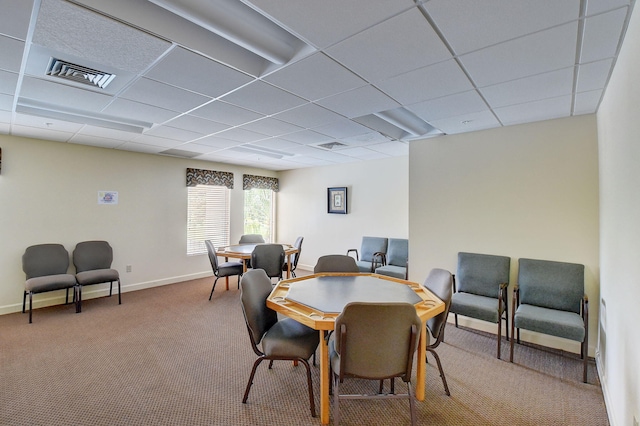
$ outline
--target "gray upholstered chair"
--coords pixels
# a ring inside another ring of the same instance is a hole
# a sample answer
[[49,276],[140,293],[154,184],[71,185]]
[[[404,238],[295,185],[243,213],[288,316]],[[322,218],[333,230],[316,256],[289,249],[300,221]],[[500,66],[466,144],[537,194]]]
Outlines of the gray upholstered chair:
[[246,388],[242,402],[246,404],[257,368],[263,360],[270,360],[269,368],[271,368],[274,360],[291,360],[300,362],[306,367],[310,408],[311,414],[315,418],[315,406],[311,373],[308,361],[315,352],[319,343],[319,332],[304,325],[290,318],[278,320],[277,313],[266,306],[266,300],[272,289],[271,281],[264,271],[260,269],[256,269],[246,272],[241,281],[241,304],[253,351],[259,356],[254,363]]
[[431,270],[423,285],[426,288],[442,300],[445,304],[445,311],[427,321],[427,328],[431,336],[436,341],[428,343],[427,349],[435,358],[440,375],[441,376],[446,394],[450,396],[450,393],[442,365],[439,357],[435,350],[444,339],[444,333],[451,302],[453,290],[453,278],[451,273],[447,270],[435,268]]
[[215,278],[209,299],[211,300],[216,285],[219,278],[237,275],[238,277],[238,289],[240,285],[240,281],[244,268],[243,263],[238,261],[219,263],[213,243],[209,240],[205,240],[205,244],[207,249],[208,255]]
[[81,311],[82,293],[82,286],[91,285],[110,282],[110,287],[109,296],[112,296],[113,282],[117,282],[118,288],[118,303],[121,304],[121,284],[118,271],[111,268],[113,257],[113,250],[107,241],[85,241],[77,244],[73,253],[73,260],[76,270],[76,279],[79,285],[77,301],[79,313]]
[[376,273],[401,279],[407,279],[408,246],[408,239],[389,238],[386,256],[384,256],[384,265],[376,268],[374,273]]
[[373,273],[377,265],[382,265],[384,261],[383,255],[386,255],[388,239],[380,237],[373,237],[363,236],[360,250],[358,253],[358,249],[349,249],[346,254],[355,253],[356,258],[356,262],[361,272],[369,272]]
[[23,307],[22,312],[25,313],[27,293],[29,296],[29,323],[32,323],[33,294],[63,289],[66,290],[66,303],[68,303],[68,289],[74,288],[74,299],[76,302],[76,312],[78,312],[78,299],[77,294],[78,284],[74,275],[68,273],[69,263],[69,252],[60,244],[40,244],[27,247],[22,257],[22,268],[26,275],[25,288],[23,299]]
[[[296,277],[295,270],[296,270],[301,251],[302,244],[305,237],[299,236],[293,245],[297,248],[297,252],[293,255],[293,259],[291,261],[291,268],[290,270],[292,277]],[[283,267],[283,272],[287,271],[289,267],[288,260],[285,260],[285,263]]]
[[[243,234],[239,240],[239,244],[261,244],[265,243],[265,240],[263,236],[259,234]],[[252,268],[251,261],[250,259],[246,259],[245,262],[247,268]]]
[[450,312],[455,314],[455,324],[458,328],[458,314],[493,323],[498,325],[497,342],[497,358],[500,358],[501,350],[502,320],[506,321],[505,334],[509,341],[509,323],[507,297],[507,289],[510,278],[510,257],[493,255],[459,252],[458,257],[457,273],[454,278],[454,293],[452,297]]
[[248,244],[265,243],[264,237],[262,235],[258,234],[244,234],[246,235],[242,235],[239,241],[239,244]]
[[360,272],[355,260],[353,257],[345,255],[324,255],[319,258],[314,268],[314,273],[332,272],[341,273],[356,273]]
[[[415,401],[411,381],[413,362],[422,324],[413,305],[406,303],[375,303],[353,302],[346,305],[341,314],[336,318],[335,331],[331,336],[329,345],[334,407],[334,424],[338,426],[340,419],[340,399],[350,399],[407,398],[409,401],[412,426],[416,424]],[[400,377],[407,385],[407,394],[395,394],[393,389],[390,394],[372,394],[344,395],[340,394],[340,384],[348,377],[380,381],[391,378],[393,387],[393,378]]]
[[587,383],[588,349],[588,299],[584,292],[584,265],[571,263],[529,259],[519,259],[518,283],[514,290],[512,316],[512,339],[510,349],[510,361],[513,362],[514,340],[514,328],[517,329],[517,340],[520,344],[520,329],[523,329],[576,341],[581,343],[581,356],[583,360],[583,381]]
[[251,255],[251,264],[253,269],[263,269],[266,273],[268,277],[282,279],[283,266],[285,262],[285,254],[283,246],[279,244],[261,244],[256,246]]

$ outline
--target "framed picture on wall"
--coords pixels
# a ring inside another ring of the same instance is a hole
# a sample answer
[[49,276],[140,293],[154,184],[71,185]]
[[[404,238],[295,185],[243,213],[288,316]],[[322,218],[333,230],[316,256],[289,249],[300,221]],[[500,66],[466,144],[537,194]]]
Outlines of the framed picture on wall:
[[332,188],[328,188],[327,192],[328,196],[328,213],[341,214],[347,214],[347,187],[336,187]]

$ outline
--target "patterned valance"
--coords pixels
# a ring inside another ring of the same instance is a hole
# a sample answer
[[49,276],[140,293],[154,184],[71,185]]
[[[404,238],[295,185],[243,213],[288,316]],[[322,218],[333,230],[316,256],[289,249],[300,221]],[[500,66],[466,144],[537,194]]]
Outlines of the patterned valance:
[[230,189],[233,189],[234,185],[234,177],[233,173],[200,169],[187,168],[186,179],[188,187],[199,185],[225,186]]
[[279,183],[278,178],[259,176],[243,174],[243,190],[258,189],[270,189],[275,192],[279,192]]

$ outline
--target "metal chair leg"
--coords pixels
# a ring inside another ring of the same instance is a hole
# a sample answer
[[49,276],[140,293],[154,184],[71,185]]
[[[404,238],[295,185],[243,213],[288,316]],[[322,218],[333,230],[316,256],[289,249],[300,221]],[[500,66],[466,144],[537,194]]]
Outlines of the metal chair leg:
[[432,353],[436,361],[440,374],[440,376],[442,379],[446,395],[450,396],[450,393],[446,379],[441,363],[440,359],[437,353],[435,350],[427,348],[428,352]]
[[261,357],[259,357],[254,363],[246,389],[244,395],[242,402],[245,403],[247,401],[251,386],[252,386],[254,377],[258,366],[265,358]]

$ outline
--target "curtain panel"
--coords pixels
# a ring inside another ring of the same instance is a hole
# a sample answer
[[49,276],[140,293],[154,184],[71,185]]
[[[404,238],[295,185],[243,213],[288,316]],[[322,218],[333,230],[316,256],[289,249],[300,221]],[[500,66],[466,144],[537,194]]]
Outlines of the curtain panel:
[[275,192],[279,192],[279,182],[278,178],[259,176],[243,174],[243,190],[258,189],[270,189]]
[[187,186],[192,187],[198,185],[203,185],[224,186],[232,190],[234,186],[234,174],[231,172],[225,172],[201,169],[187,168],[186,178]]

